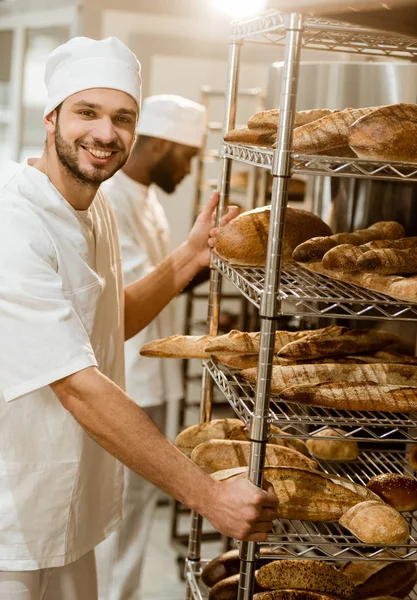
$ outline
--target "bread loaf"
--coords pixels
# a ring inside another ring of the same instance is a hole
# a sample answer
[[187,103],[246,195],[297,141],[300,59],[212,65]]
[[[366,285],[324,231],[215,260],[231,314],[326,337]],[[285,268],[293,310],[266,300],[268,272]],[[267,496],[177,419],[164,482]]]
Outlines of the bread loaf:
[[[221,470],[249,465],[251,446],[251,442],[228,440],[210,440],[197,446],[193,451],[191,455],[191,460],[208,473],[212,473]],[[273,444],[266,444],[265,466],[290,466],[303,468],[313,470],[317,469],[317,463],[299,452],[289,447]]]
[[173,335],[169,337],[151,341],[143,345],[140,351],[140,355],[147,357],[172,358],[186,358],[209,359],[211,355],[204,350],[205,346],[211,338],[211,336],[195,336]]
[[399,239],[391,240],[375,240],[366,244],[367,248],[371,250],[378,249],[387,248],[402,249],[417,248],[417,237],[404,237]]
[[[235,369],[243,369],[257,367],[258,363],[258,355],[254,354],[223,353],[212,353],[211,358],[225,365],[230,368]],[[274,364],[278,363],[278,359],[274,357]]]
[[[264,478],[272,484],[278,499],[278,517],[290,519],[320,522],[325,521],[337,521],[349,508],[362,501],[371,499],[382,503],[379,498],[364,486],[359,485],[341,477],[292,467],[266,467],[264,471]],[[216,480],[223,481],[247,472],[247,468],[243,467],[236,469],[229,469],[215,473],[211,476]]]
[[[239,574],[236,574],[221,580],[212,587],[210,591],[208,596],[209,600],[237,600],[238,589],[239,583]],[[254,591],[255,593],[261,591],[262,589],[255,581]]]
[[368,500],[355,505],[342,515],[338,522],[345,527],[360,540],[368,544],[379,545],[390,545],[403,544],[408,540],[409,530],[406,522],[400,514],[392,507],[382,502]]
[[302,590],[287,589],[289,590],[272,590],[264,592],[259,593],[254,596],[254,600],[335,600],[335,596],[329,596],[315,592]]
[[358,269],[357,260],[364,254],[369,252],[369,248],[363,245],[359,246],[355,246],[351,244],[341,244],[331,249],[323,256],[322,263],[325,268],[331,270],[352,271]]
[[275,561],[263,566],[256,572],[255,577],[258,584],[262,587],[268,589],[294,589],[319,592],[325,594],[348,600],[352,597],[354,590],[354,585],[345,575],[324,562],[316,560],[290,560],[285,559]]
[[[359,451],[357,442],[351,439],[341,438],[346,432],[340,429],[326,428],[314,434],[307,441],[307,446],[311,454],[315,457],[321,460],[343,462],[357,459]],[[332,437],[337,439],[320,439],[325,437]]]
[[348,147],[349,128],[358,118],[371,112],[372,108],[363,108],[361,109],[348,109],[330,114],[303,126],[298,127],[294,130],[293,139],[293,152],[303,154],[310,154],[327,153],[336,149]]
[[[265,265],[266,259],[268,238],[271,207],[266,206],[243,213],[223,227],[216,241],[216,252],[223,258],[234,264],[253,266]],[[332,230],[318,217],[304,210],[288,207],[286,213],[286,219],[282,252],[282,257],[284,261],[290,260],[295,247],[313,235],[330,235]]]
[[394,221],[380,221],[365,229],[358,230],[352,233],[340,233],[331,235],[327,238],[319,237],[314,237],[299,245],[293,252],[293,259],[298,262],[313,262],[318,261],[323,258],[326,253],[338,246],[348,244],[354,246],[360,246],[375,240],[393,240],[404,237],[405,231],[403,226]]
[[263,146],[267,145],[267,140],[275,131],[274,129],[266,128],[250,129],[246,127],[233,129],[226,133],[224,137],[224,141],[229,143],[247,145]]
[[417,411],[417,387],[404,385],[383,385],[372,383],[338,382],[336,383],[325,383],[289,386],[280,392],[280,399],[284,401],[304,405],[355,411],[380,411],[408,413]]
[[[390,351],[378,351],[371,355],[367,355],[357,354],[350,357],[352,360],[356,360],[358,362],[362,362],[371,364],[376,363],[386,363],[406,364],[417,365],[417,357],[407,355],[402,353]],[[349,358],[347,355],[345,358]]]
[[[273,110],[261,111],[256,113],[249,118],[247,124],[249,129],[255,129],[264,128],[273,129],[276,134],[278,125],[279,113],[279,109],[271,109]],[[311,109],[309,110],[297,111],[294,118],[294,126],[298,127],[306,124],[338,111],[334,111],[327,109]]]
[[381,498],[385,502],[400,512],[407,512],[417,510],[417,480],[410,476],[397,473],[387,473],[372,477],[367,483],[367,487]]
[[417,570],[415,565],[410,562],[387,562],[367,560],[368,561],[354,561],[346,563],[338,570],[345,575],[354,583],[355,589],[353,600],[366,600],[373,597],[378,597],[384,594],[398,598],[405,598],[414,587],[417,580]]
[[410,449],[408,453],[408,461],[411,467],[416,471],[417,471],[417,445],[413,445]]
[[[271,392],[277,395],[290,386],[317,385],[322,384],[327,385],[341,383],[374,383],[384,385],[398,385],[417,386],[417,366],[413,365],[391,364],[353,364],[324,363],[320,364],[308,364],[289,366],[272,366]],[[241,371],[240,376],[252,383],[256,383],[257,369],[252,368]]]
[[[227,334],[221,336],[208,338],[205,348],[205,352],[212,354],[220,352],[223,353],[239,353],[249,355],[258,355],[260,348],[260,340],[261,336],[260,332],[241,332],[236,330],[232,330]],[[275,336],[275,353],[288,343],[302,338],[314,332],[306,330],[296,332],[276,331]]]
[[[384,274],[411,273],[417,273],[417,248],[404,249],[386,248],[384,249],[368,250],[358,257],[356,267],[363,271],[374,272]],[[323,258],[323,265],[327,268],[325,264]]]
[[[201,579],[207,587],[212,587],[217,583],[222,580],[233,575],[237,575],[240,570],[240,564],[239,549],[233,549],[216,557],[205,566],[201,574]],[[276,557],[284,554],[283,550],[272,550],[269,548],[261,548],[259,550],[259,557],[255,563],[258,567],[273,561],[276,558],[271,558],[271,554]]]
[[302,338],[286,344],[278,353],[278,357],[285,358],[300,359],[317,358],[328,356],[334,356],[342,354],[351,354],[377,351],[399,341],[397,336],[391,332],[376,330],[358,329],[360,330],[351,330],[347,328],[336,326],[324,332],[313,332]]
[[413,104],[395,104],[380,107],[358,119],[350,128],[348,136],[348,144],[360,158],[385,161],[417,162],[417,106]]

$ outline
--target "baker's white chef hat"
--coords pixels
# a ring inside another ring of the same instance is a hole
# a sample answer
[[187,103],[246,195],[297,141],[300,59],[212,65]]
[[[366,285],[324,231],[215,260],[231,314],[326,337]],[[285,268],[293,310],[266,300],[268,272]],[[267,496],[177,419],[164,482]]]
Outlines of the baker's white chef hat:
[[155,95],[147,98],[143,101],[142,108],[137,128],[137,133],[199,148],[202,146],[206,122],[206,111],[204,106],[180,96],[172,95]]
[[44,117],[51,112],[68,97],[83,90],[95,88],[106,88],[120,90],[132,96],[140,108],[141,96],[141,67],[135,55],[117,37],[111,37],[101,40],[95,40],[85,37],[75,37],[55,49],[47,59],[45,71],[45,82],[48,94],[47,102],[44,113]]

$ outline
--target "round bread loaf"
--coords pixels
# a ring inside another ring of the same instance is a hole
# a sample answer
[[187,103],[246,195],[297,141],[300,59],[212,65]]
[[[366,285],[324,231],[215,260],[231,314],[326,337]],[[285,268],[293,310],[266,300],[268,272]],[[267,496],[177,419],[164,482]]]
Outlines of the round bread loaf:
[[409,451],[408,456],[408,461],[411,467],[416,471],[417,471],[417,444],[413,445]]
[[410,476],[394,473],[385,473],[372,478],[367,482],[367,487],[381,498],[385,502],[400,512],[405,512],[417,510],[417,480]]
[[368,544],[379,545],[393,545],[405,543],[408,539],[409,533],[408,525],[401,515],[392,507],[380,501],[368,500],[355,505],[345,512],[339,520],[339,523],[350,531],[360,540]]
[[[236,574],[221,580],[212,587],[209,593],[209,600],[236,600],[237,598],[240,575]],[[255,581],[254,590],[255,593],[264,590]]]
[[409,561],[395,562],[388,562],[367,560],[365,561],[354,561],[346,563],[340,568],[340,572],[346,575],[356,585],[354,600],[366,600],[371,597],[376,597],[382,594],[386,594],[400,598],[405,598],[414,587],[417,580],[417,570],[415,564]]
[[[310,452],[314,457],[322,460],[343,462],[346,461],[358,459],[358,445],[356,441],[349,439],[340,439],[346,432],[340,429],[327,428],[314,434],[307,442],[307,446]],[[340,438],[338,439],[319,439],[329,437]]]
[[290,589],[286,590],[275,590],[264,592],[259,593],[254,596],[254,600],[335,600],[334,596],[329,596],[310,591],[302,590],[297,590]]
[[[267,251],[271,206],[265,206],[243,213],[223,227],[217,239],[215,249],[220,256],[234,264],[253,266],[265,266]],[[314,236],[327,236],[331,234],[330,228],[317,216],[307,211],[288,207],[286,213],[286,219],[282,251],[282,261],[291,260],[293,250],[300,244]]]
[[332,567],[321,561],[315,560],[285,560],[276,560],[260,568],[255,575],[257,583],[262,587],[268,589],[293,589],[313,591],[334,596],[342,600],[351,598],[354,591],[354,584],[344,575]]

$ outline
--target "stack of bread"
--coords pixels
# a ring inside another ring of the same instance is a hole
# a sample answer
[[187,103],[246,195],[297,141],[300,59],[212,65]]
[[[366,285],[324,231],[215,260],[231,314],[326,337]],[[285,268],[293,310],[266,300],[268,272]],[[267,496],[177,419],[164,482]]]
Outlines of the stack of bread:
[[327,236],[316,236],[300,244],[293,252],[293,259],[311,271],[325,275],[331,278],[355,284],[374,291],[381,292],[399,300],[417,302],[417,237],[404,237],[404,228],[398,222],[378,222],[368,228],[355,231],[351,233],[343,233]]
[[[320,109],[297,112],[295,116],[293,139],[293,152],[300,154],[307,154],[346,157],[357,157],[382,161],[417,162],[417,105],[400,103],[386,106],[339,110]],[[224,137],[225,142],[248,145],[275,147],[279,117],[279,110],[275,109],[254,114],[248,121],[247,127],[231,130]]]

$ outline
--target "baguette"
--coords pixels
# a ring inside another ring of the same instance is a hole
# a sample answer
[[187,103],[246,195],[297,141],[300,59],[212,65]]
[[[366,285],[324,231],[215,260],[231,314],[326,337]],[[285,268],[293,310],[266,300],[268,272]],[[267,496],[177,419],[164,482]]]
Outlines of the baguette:
[[[251,450],[251,443],[247,441],[217,440],[210,440],[197,446],[193,451],[191,455],[191,460],[206,472],[210,474],[214,472],[226,469],[240,467],[249,465],[250,454]],[[316,470],[318,466],[316,462],[297,451],[284,445],[266,444],[265,466],[289,466],[303,468],[312,470]]]
[[[242,332],[233,330],[227,334],[221,336],[208,338],[205,347],[205,352],[212,354],[220,352],[223,353],[239,353],[247,355],[258,355],[260,348],[260,332]],[[275,336],[275,352],[277,352],[288,343],[302,338],[314,332],[306,330],[297,332],[276,331]]]
[[374,224],[366,229],[362,229],[351,233],[342,233],[331,235],[327,237],[314,237],[299,245],[293,252],[293,259],[298,262],[314,262],[322,259],[325,254],[332,249],[340,245],[345,244],[356,246],[360,246],[375,240],[393,240],[404,237],[405,231],[403,226],[394,221],[382,221]]
[[354,592],[354,584],[342,573],[331,566],[321,561],[315,560],[290,560],[284,559],[282,560],[277,560],[261,567],[254,575],[259,586],[268,589],[294,589],[318,592],[328,595],[334,596],[340,599],[350,600]]
[[335,326],[324,332],[312,333],[298,340],[288,343],[278,352],[278,356],[282,358],[302,359],[349,354],[368,352],[373,352],[399,341],[396,335],[387,331],[371,330],[350,330],[345,327]]
[[[292,467],[266,467],[264,471],[264,478],[272,484],[278,499],[278,517],[282,518],[318,522],[327,521],[331,522],[339,520],[341,516],[353,506],[365,500],[373,500],[382,504],[380,498],[365,487],[354,483],[347,479],[333,475]],[[246,467],[233,469],[228,469],[212,474],[213,478],[219,481],[223,481],[248,472]]]
[[[205,566],[201,574],[201,581],[208,587],[212,587],[217,583],[222,580],[233,575],[237,575],[240,571],[240,564],[239,549],[233,549],[216,557]],[[256,562],[258,567],[273,561],[272,555],[276,557],[284,555],[284,551],[280,550],[273,550],[261,547],[259,550],[259,556]]]
[[[314,434],[307,441],[307,446],[311,454],[316,458],[327,461],[344,462],[358,459],[358,443],[351,438],[344,438],[345,432],[340,429],[326,428]],[[331,437],[337,439],[321,439],[321,438]]]
[[358,119],[350,128],[348,136],[348,144],[360,158],[386,161],[417,162],[417,105],[402,103],[380,107]]
[[294,130],[293,139],[293,152],[303,154],[310,154],[327,153],[336,149],[349,147],[349,128],[357,119],[367,114],[373,110],[372,108],[363,108],[359,109],[347,109],[330,114],[303,126],[298,127]]
[[[408,386],[417,386],[417,366],[413,365],[392,364],[354,364],[324,363],[320,364],[309,364],[289,366],[272,366],[271,392],[277,395],[290,386],[314,386],[322,384],[327,385],[341,383],[358,384],[365,383],[385,385]],[[243,370],[240,374],[244,379],[252,383],[256,383],[257,375],[257,369],[251,369]]]
[[405,598],[414,587],[417,580],[417,570],[415,565],[410,562],[387,562],[367,560],[368,561],[354,561],[346,563],[338,570],[348,577],[355,584],[355,589],[353,600],[366,600],[369,598],[379,597],[385,594],[399,598]]
[[268,145],[267,140],[275,131],[275,129],[267,128],[250,129],[246,127],[233,129],[225,133],[224,140],[225,142],[237,144],[248,145],[263,146]]
[[204,348],[211,338],[211,336],[196,336],[172,335],[170,337],[154,340],[143,345],[140,351],[140,355],[147,357],[174,358],[187,358],[209,359],[211,354],[205,352]]
[[[400,249],[390,248],[369,250],[358,257],[356,267],[363,271],[385,274],[389,274],[405,273],[410,274],[417,273],[417,247],[406,249]],[[325,264],[323,258],[323,265],[327,268]]]
[[[276,133],[278,125],[279,113],[279,109],[272,109],[270,110],[257,112],[249,118],[247,124],[249,129],[258,129],[261,127],[272,129]],[[328,109],[311,109],[307,110],[297,111],[294,118],[294,126],[298,127],[314,121],[328,115],[339,111],[335,110],[335,111]]]
[[355,411],[380,411],[410,413],[417,411],[417,387],[404,385],[382,385],[374,383],[339,382],[337,383],[321,383],[314,385],[297,385],[288,387],[280,392],[280,399],[284,401],[304,405]]
[[355,505],[341,516],[339,523],[346,528],[360,540],[368,544],[379,545],[392,545],[403,544],[408,540],[409,532],[408,525],[401,515],[392,507],[382,502],[368,500]]
[[[238,265],[261,266],[265,264],[266,260],[270,218],[271,206],[265,206],[241,214],[222,228],[216,242],[215,248],[218,255],[224,259]],[[329,227],[318,217],[304,210],[288,207],[286,211],[286,217],[282,253],[282,261],[290,260],[294,249],[300,244],[314,235],[328,235],[332,233]]]

